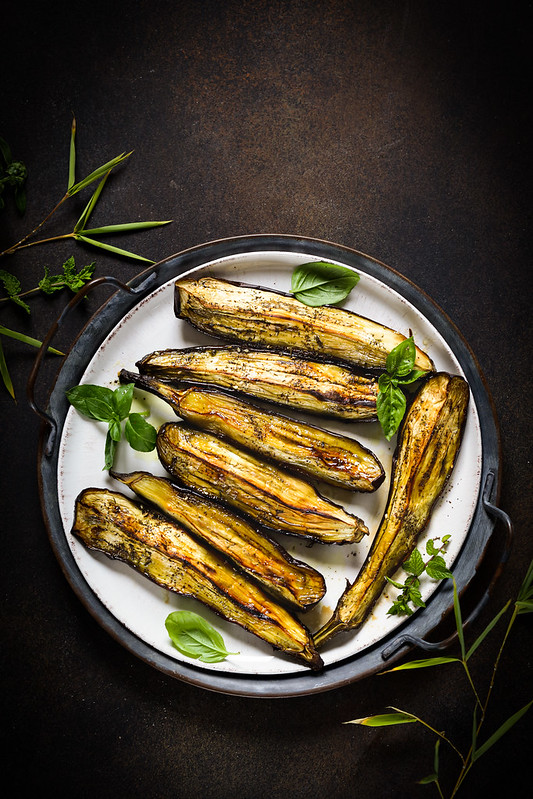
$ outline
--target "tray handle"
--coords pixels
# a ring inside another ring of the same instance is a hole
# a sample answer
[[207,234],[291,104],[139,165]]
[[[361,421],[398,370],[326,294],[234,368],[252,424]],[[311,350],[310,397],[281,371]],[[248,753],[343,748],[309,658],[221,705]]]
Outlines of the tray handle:
[[112,276],[102,276],[88,281],[76,294],[65,307],[59,317],[51,326],[40,347],[28,379],[26,390],[28,402],[31,408],[43,421],[49,429],[48,436],[43,450],[46,456],[50,456],[56,440],[58,427],[56,420],[48,413],[40,408],[35,399],[35,386],[42,360],[54,336],[65,320],[68,315],[88,293],[98,286],[105,284],[112,285],[132,295],[140,294],[155,280],[155,273],[152,273],[136,287],[124,283]]
[[[510,517],[501,509],[493,504],[490,499],[495,479],[495,474],[493,470],[489,470],[486,477],[482,498],[482,502],[487,513],[503,523],[505,528],[505,539],[500,557],[496,566],[491,582],[476,605],[463,623],[463,630],[476,619],[488,601],[492,587],[508,559],[511,549],[514,530]],[[458,639],[458,634],[456,630],[448,637],[438,642],[430,642],[418,637],[408,634],[402,634],[395,638],[381,653],[383,660],[387,660],[393,655],[397,653],[400,648],[414,646],[426,651],[441,651],[447,649],[452,643]]]

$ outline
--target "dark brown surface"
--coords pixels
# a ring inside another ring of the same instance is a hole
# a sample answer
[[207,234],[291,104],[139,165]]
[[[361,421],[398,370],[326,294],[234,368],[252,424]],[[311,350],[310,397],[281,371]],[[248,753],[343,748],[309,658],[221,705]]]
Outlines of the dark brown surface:
[[[78,119],[78,177],[126,149],[136,152],[112,178],[94,216],[94,224],[151,219],[174,219],[170,227],[113,240],[156,260],[208,240],[242,234],[285,233],[326,239],[366,252],[400,271],[435,299],[469,341],[491,390],[501,430],[503,474],[500,504],[516,525],[513,551],[488,605],[468,635],[475,637],[506,600],[515,596],[531,557],[531,232],[530,3],[346,2],[227,2],[62,3],[15,6],[4,12],[1,31],[2,119],[0,133],[29,168],[27,216],[21,221],[9,210],[0,213],[0,249],[14,242],[43,216],[65,192],[71,113]],[[325,694],[297,699],[253,700],[207,692],[168,678],[133,657],[99,628],[71,591],[49,545],[39,506],[36,472],[39,421],[25,403],[25,386],[35,351],[3,338],[19,404],[2,392],[2,659],[5,783],[14,777],[18,796],[53,790],[56,796],[251,799],[262,797],[413,797],[438,794],[415,783],[432,770],[433,738],[416,724],[374,731],[342,723],[396,705],[422,716],[467,749],[473,696],[461,672],[452,667],[371,678]],[[528,771],[531,717],[526,717],[476,765],[465,785],[464,796],[518,795]],[[487,723],[487,734],[531,698],[531,619],[521,616],[505,651]],[[53,273],[74,252],[78,266],[96,259],[96,272],[127,279],[141,270],[136,264],[66,241],[20,252],[0,266],[18,274],[25,288],[34,285],[46,264]],[[0,322],[41,338],[65,304],[66,296],[32,299],[32,316],[2,303]],[[478,652],[472,668],[484,692],[501,638],[500,627]],[[106,293],[80,307],[56,344],[64,349]],[[50,235],[65,232],[88,198],[74,198],[47,229]],[[455,774],[457,759],[442,752],[443,770]],[[49,360],[45,371],[49,381],[60,361]]]

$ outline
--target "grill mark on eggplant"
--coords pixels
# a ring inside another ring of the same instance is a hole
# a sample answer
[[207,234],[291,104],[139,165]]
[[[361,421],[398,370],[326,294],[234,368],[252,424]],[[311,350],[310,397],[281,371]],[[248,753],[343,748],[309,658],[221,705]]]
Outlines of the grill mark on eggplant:
[[119,559],[160,586],[185,596],[194,597],[209,607],[221,617],[242,627],[291,657],[315,670],[320,669],[323,665],[305,625],[215,553],[205,548],[177,524],[118,493],[96,488],[87,488],[76,498],[74,523],[71,532],[88,548],[102,552],[112,559]]

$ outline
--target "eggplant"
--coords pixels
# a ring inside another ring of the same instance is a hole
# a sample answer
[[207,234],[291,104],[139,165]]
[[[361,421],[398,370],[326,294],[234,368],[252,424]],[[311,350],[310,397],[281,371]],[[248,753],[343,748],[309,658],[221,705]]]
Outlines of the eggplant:
[[374,454],[355,439],[341,435],[268,411],[225,392],[199,386],[179,386],[151,377],[122,370],[119,376],[121,382],[132,383],[137,387],[149,392],[167,402],[180,417],[191,424],[228,439],[237,445],[292,468],[309,477],[320,480],[332,485],[356,491],[374,492],[384,481],[384,468]]
[[351,543],[360,541],[369,530],[361,519],[347,512],[339,505],[321,496],[311,485],[274,465],[260,459],[205,431],[195,429],[183,423],[164,423],[158,431],[156,446],[160,461],[168,473],[184,484],[213,499],[218,499],[250,517],[268,529],[326,543]]
[[[390,328],[345,309],[333,306],[308,307],[291,295],[257,286],[209,277],[197,279],[185,278],[176,281],[174,292],[174,310],[177,317],[185,320],[199,330],[215,337],[259,347],[266,346],[289,351],[336,358],[356,367],[385,369],[387,356],[391,350],[407,338]],[[425,352],[417,348],[415,368],[426,371],[434,371],[433,362]]]
[[287,354],[236,346],[222,347],[205,346],[182,349],[171,349],[150,353],[135,364],[141,373],[167,380],[210,385],[247,395],[256,399],[283,406],[299,411],[352,421],[371,421],[377,419],[376,405],[378,390],[377,380],[373,377],[358,374],[339,364],[292,357]]
[[122,561],[167,590],[199,600],[223,618],[238,625],[314,670],[322,668],[322,661],[314,646],[308,629],[290,613],[216,553],[203,546],[179,525],[131,500],[120,493],[98,488],[87,488],[76,499],[75,516],[72,532],[86,547],[105,553],[108,557]]
[[382,520],[365,561],[355,581],[345,589],[332,616],[313,637],[318,649],[339,632],[356,628],[363,624],[386,585],[386,577],[391,577],[412,552],[453,469],[462,439],[469,400],[469,386],[462,377],[438,372],[423,384],[403,420],[394,457],[389,496]]
[[124,474],[111,471],[112,477],[126,485],[142,500],[147,501],[172,520],[182,525],[202,542],[215,548],[237,568],[260,583],[262,588],[297,611],[305,610],[319,601],[325,593],[325,581],[320,573],[308,565],[291,557],[283,547],[260,532],[244,519],[220,505],[184,487],[172,484],[168,479],[140,471]]

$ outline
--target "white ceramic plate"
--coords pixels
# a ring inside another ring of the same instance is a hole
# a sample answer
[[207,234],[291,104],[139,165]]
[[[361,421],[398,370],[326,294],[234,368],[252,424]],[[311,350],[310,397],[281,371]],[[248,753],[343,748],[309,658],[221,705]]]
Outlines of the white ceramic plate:
[[[75,498],[85,488],[94,486],[131,493],[102,470],[106,425],[87,420],[71,408],[67,412],[60,444],[57,471],[59,509],[67,542],[78,567],[93,592],[116,619],[141,640],[165,656],[190,663],[198,668],[238,675],[287,675],[306,670],[252,635],[224,621],[200,603],[163,590],[126,565],[90,551],[71,535]],[[327,594],[317,607],[299,617],[314,632],[330,615],[347,582],[355,579],[381,518],[386,503],[395,438],[388,444],[377,423],[339,423],[307,417],[308,421],[353,436],[377,455],[386,470],[387,478],[374,494],[361,494],[319,485],[319,490],[365,520],[371,533],[358,545],[335,546],[304,543],[282,533],[277,538],[292,555],[318,569],[326,578]],[[117,387],[117,373],[123,368],[136,371],[135,362],[153,350],[217,343],[174,316],[173,308],[174,277],[151,293],[120,320],[92,357],[80,382]],[[482,454],[480,424],[475,403],[471,397],[462,447],[450,480],[418,545],[423,547],[428,539],[451,534],[447,555],[447,564],[452,565],[466,539],[479,495]],[[427,318],[395,290],[359,268],[360,280],[343,306],[407,335],[412,330],[416,343],[432,357],[437,369],[463,375],[460,364],[444,339]],[[211,275],[290,292],[291,273],[297,265],[320,259],[304,252],[258,251],[222,257],[183,274],[197,276]],[[164,625],[166,616],[175,609],[190,609],[202,615],[222,633],[228,650],[237,653],[216,664],[207,665],[183,657],[171,643]],[[326,666],[342,662],[390,634],[404,619],[386,614],[397,592],[393,589],[384,593],[360,631],[333,639],[321,653]],[[138,453],[121,443],[114,468],[122,472],[140,469],[168,477],[154,453]],[[177,418],[167,404],[136,389],[135,409],[150,409],[150,422],[155,425]],[[421,588],[426,601],[438,585],[426,577]]]

